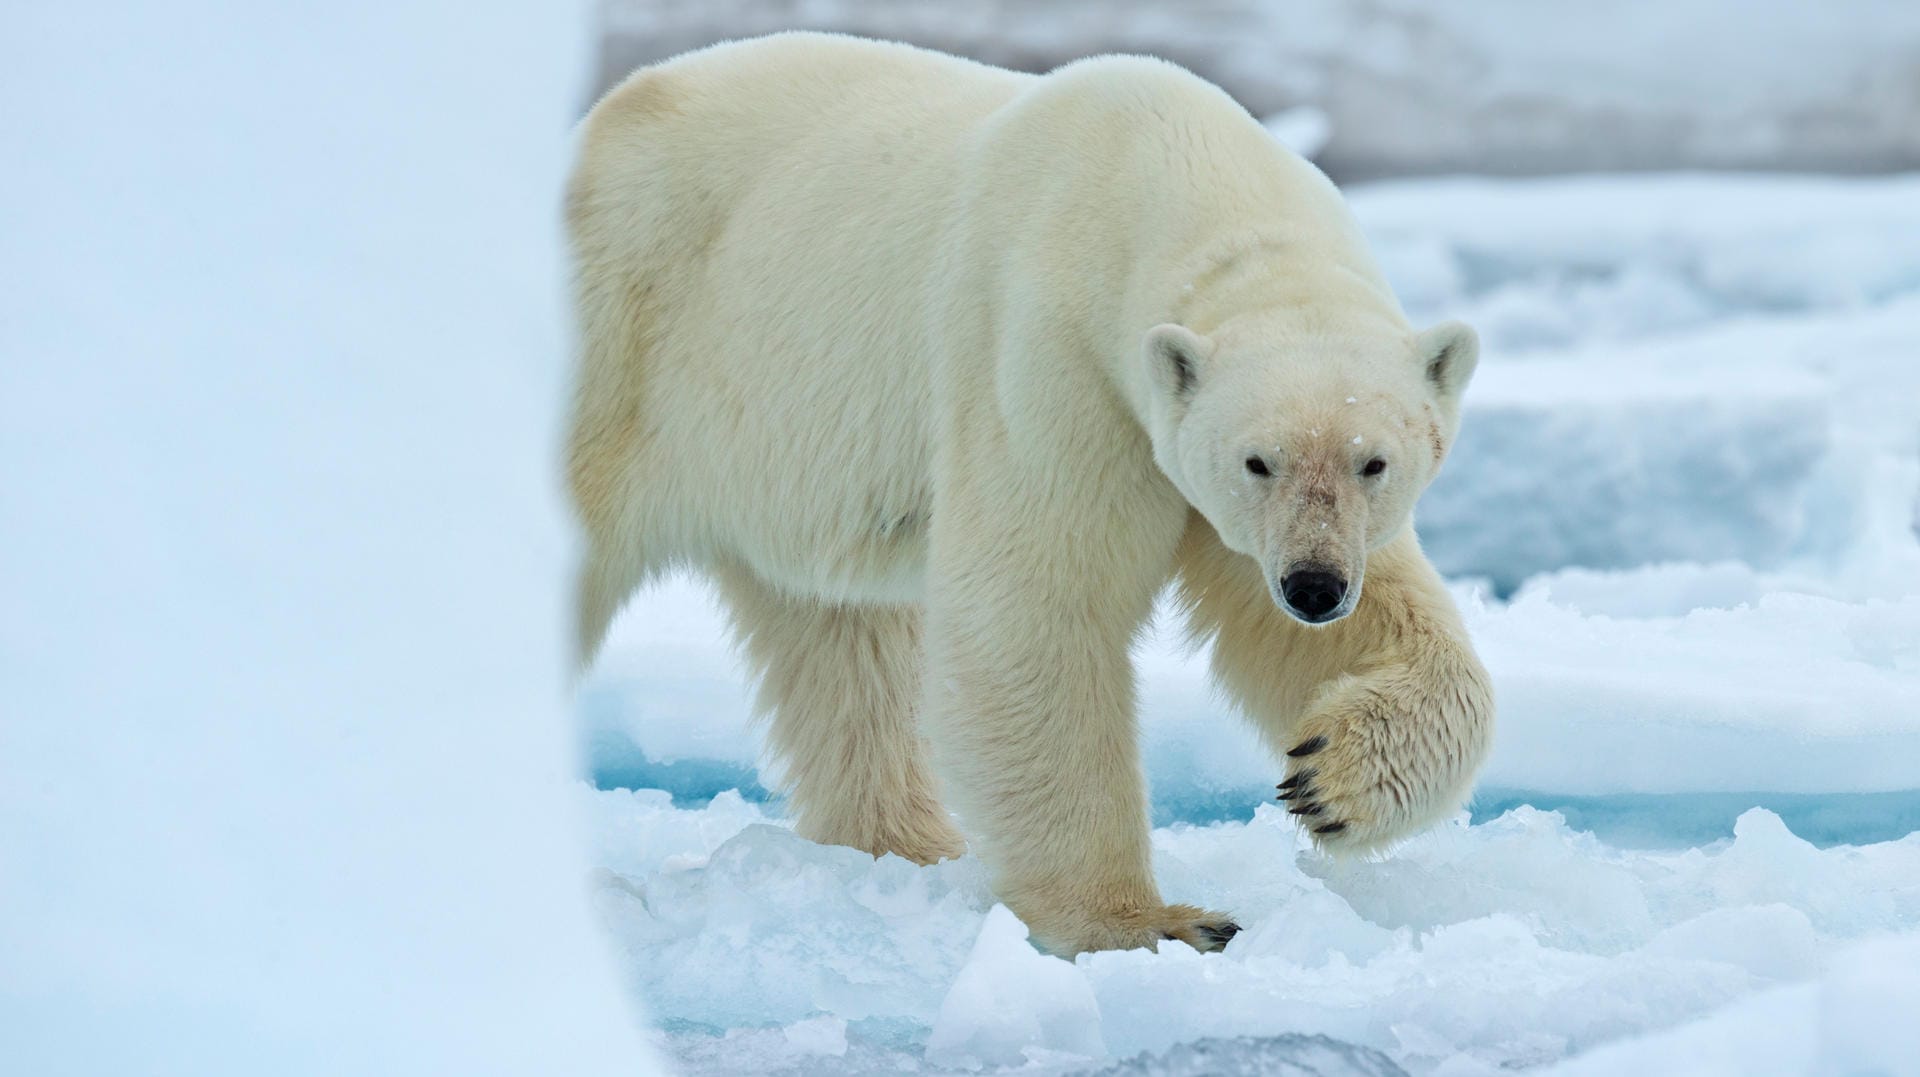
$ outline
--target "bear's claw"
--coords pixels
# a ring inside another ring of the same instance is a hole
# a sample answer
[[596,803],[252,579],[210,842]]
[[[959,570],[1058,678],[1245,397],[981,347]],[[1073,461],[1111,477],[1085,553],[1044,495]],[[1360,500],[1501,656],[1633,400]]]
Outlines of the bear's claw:
[[1286,752],[1289,757],[1298,758],[1314,754],[1327,746],[1327,737],[1323,735],[1317,735],[1303,742]]
[[1241,929],[1237,923],[1229,921],[1218,925],[1199,925],[1196,930],[1199,935],[1211,945],[1202,949],[1217,950],[1223,949],[1227,944]]
[[[1318,792],[1309,781],[1317,774],[1317,768],[1304,768],[1275,786],[1281,791],[1275,799],[1284,802],[1299,800],[1287,809],[1289,814],[1300,817],[1304,823],[1325,813],[1325,805],[1317,801]],[[1338,820],[1311,827],[1311,833],[1317,837],[1337,835],[1347,829],[1347,821]],[[1326,737],[1315,737],[1301,746],[1317,752],[1324,745]]]

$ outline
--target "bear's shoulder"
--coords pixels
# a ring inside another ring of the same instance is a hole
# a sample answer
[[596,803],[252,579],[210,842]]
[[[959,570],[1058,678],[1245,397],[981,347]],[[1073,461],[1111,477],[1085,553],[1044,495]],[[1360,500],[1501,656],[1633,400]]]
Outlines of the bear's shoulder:
[[1212,84],[1172,62],[1149,56],[1126,54],[1104,54],[1077,60],[1050,71],[1035,89],[1035,96],[1082,103],[1091,106],[1173,108],[1182,105],[1227,105],[1236,109],[1230,98]]
[[756,37],[727,41],[689,52],[656,66],[690,70],[714,69],[723,74],[749,70],[774,71],[808,80],[826,78],[828,82],[903,74],[918,75],[940,74],[951,77],[1006,76],[1013,73],[977,61],[909,44],[828,31],[787,30]]
[[1226,132],[1231,139],[1266,134],[1238,102],[1212,83],[1169,61],[1147,56],[1112,54],[1083,58],[1053,70],[1030,85],[1016,105],[1029,121],[1053,124],[1065,136],[1083,140],[1089,133],[1123,131],[1133,137],[1187,145],[1197,135],[1210,141]]

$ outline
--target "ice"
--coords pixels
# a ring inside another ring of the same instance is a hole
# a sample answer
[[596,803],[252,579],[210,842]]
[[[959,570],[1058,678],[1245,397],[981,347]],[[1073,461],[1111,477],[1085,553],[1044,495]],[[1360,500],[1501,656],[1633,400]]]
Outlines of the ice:
[[1092,1060],[1107,1054],[1101,1038],[1099,1010],[1083,969],[1040,953],[1028,940],[1028,929],[1003,905],[996,905],[989,912],[964,966],[960,969],[932,1027],[926,1048],[929,1063],[973,1070],[984,1066],[1019,1066],[1038,1056],[1057,1061],[1066,1054]]
[[1405,1072],[1383,1053],[1321,1036],[1291,1035],[1200,1040],[1089,1072],[1090,1077],[1405,1077]]
[[[607,791],[593,813],[605,864],[599,904],[644,998],[675,1020],[717,1029],[775,1021],[784,1024],[829,1012],[852,1022],[879,1017],[928,1024],[934,1019],[952,976],[962,967],[990,895],[979,865],[970,859],[924,870],[897,858],[874,859],[853,849],[824,847],[802,840],[757,807],[724,796],[697,813],[673,808],[665,795]],[[643,856],[623,852],[643,838]]]
[[[1419,512],[1423,533],[1448,571],[1494,576],[1507,585],[1531,573],[1562,567],[1628,567],[1668,560],[1736,558],[1767,567],[1813,560],[1822,571],[1877,544],[1897,543],[1907,576],[1912,574],[1911,512],[1920,408],[1920,368],[1905,360],[1920,313],[1920,291],[1856,313],[1753,317],[1637,343],[1483,362],[1472,388],[1462,438]],[[1565,493],[1549,501],[1523,496],[1512,452],[1531,447],[1536,470],[1553,475]]]
[[1483,606],[1469,612],[1478,645],[1495,674],[1501,709],[1496,748],[1483,782],[1573,793],[1769,790],[1784,792],[1879,792],[1920,786],[1920,596],[1852,603],[1782,590],[1731,609],[1702,608],[1677,617],[1626,618],[1582,615],[1532,593],[1505,607]]
[[846,1021],[838,1017],[824,1016],[794,1023],[783,1030],[783,1036],[789,1046],[800,1054],[833,1057],[843,1057],[848,1049]]
[[[846,1073],[881,1071],[917,1056],[934,1070],[1004,1066],[1055,1074],[1208,1038],[1322,1036],[1381,1053],[1412,1072],[1464,1072],[1549,1062],[1634,1033],[1675,1028],[1756,993],[1844,971],[1855,948],[1920,934],[1920,833],[1882,844],[1815,848],[1759,808],[1742,815],[1730,840],[1682,850],[1622,850],[1570,829],[1557,814],[1521,807],[1483,825],[1454,821],[1377,860],[1342,864],[1313,854],[1288,815],[1262,807],[1250,821],[1155,831],[1157,874],[1168,897],[1232,910],[1245,928],[1222,955],[1199,955],[1184,946],[1087,956],[1070,965],[1034,952],[1017,920],[994,902],[971,858],[926,869],[800,841],[774,820],[743,826],[737,800],[691,810],[617,791],[583,791],[603,806],[601,827],[624,817],[672,817],[682,838],[652,871],[608,878],[600,894],[606,920],[653,1003],[669,1020],[669,1048],[703,1072],[824,1042]],[[779,1039],[739,1042],[732,1025],[772,1028]]]
[[[1417,511],[1423,543],[1445,572],[1487,578],[1505,590],[1538,573],[1564,567],[1625,568],[1668,561],[1731,558],[1772,566],[1823,539],[1814,505],[1823,461],[1834,450],[1829,399],[1812,380],[1779,378],[1771,384],[1704,374],[1672,374],[1660,369],[1613,373],[1593,385],[1596,361],[1482,365],[1454,452]],[[1544,473],[1560,488],[1544,504],[1538,487]]]
[[[1356,191],[1354,207],[1416,322],[1462,316],[1481,332],[1486,354],[1470,392],[1461,439],[1419,512],[1424,540],[1445,571],[1487,577],[1506,590],[1533,573],[1571,566],[1601,568],[1732,557],[1760,566],[1847,556],[1863,537],[1896,528],[1911,548],[1920,367],[1909,360],[1920,312],[1920,266],[1888,236],[1920,231],[1920,180],[1680,176],[1511,182],[1457,180],[1383,184]],[[1552,474],[1560,495],[1544,503],[1534,492],[1538,475]]]
[[1544,1071],[1559,1077],[1599,1077],[1663,1069],[1683,1058],[1688,1072],[1706,1077],[1743,1077],[1756,1073],[1851,1074],[1905,1074],[1914,1072],[1920,1056],[1920,1026],[1911,1019],[1920,1009],[1920,933],[1907,933],[1849,947],[1834,956],[1828,971],[1812,983],[1771,989],[1672,1030],[1598,1048],[1586,1055]]

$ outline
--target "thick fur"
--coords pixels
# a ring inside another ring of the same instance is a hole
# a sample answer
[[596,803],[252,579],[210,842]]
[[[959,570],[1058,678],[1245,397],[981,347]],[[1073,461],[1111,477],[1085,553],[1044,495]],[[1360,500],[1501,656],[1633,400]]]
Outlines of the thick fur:
[[[803,834],[928,863],[962,850],[947,801],[1011,907],[1057,953],[1148,945],[1169,937],[1213,949],[1233,931],[1226,916],[1164,902],[1153,881],[1128,648],[1162,588],[1176,577],[1196,634],[1214,639],[1216,676],[1291,763],[1290,794],[1316,840],[1335,850],[1374,849],[1458,806],[1487,747],[1492,711],[1486,677],[1407,523],[1413,502],[1447,451],[1477,347],[1464,326],[1413,333],[1369,257],[1337,192],[1215,88],[1167,63],[1107,56],[1029,77],[899,45],[790,33],[715,47],[635,73],[586,119],[568,202],[582,351],[569,460],[572,495],[588,541],[578,601],[583,662],[629,595],[654,572],[685,565],[715,574],[756,672]],[[1349,579],[1344,619],[1311,628],[1281,609],[1280,581],[1305,564]]]

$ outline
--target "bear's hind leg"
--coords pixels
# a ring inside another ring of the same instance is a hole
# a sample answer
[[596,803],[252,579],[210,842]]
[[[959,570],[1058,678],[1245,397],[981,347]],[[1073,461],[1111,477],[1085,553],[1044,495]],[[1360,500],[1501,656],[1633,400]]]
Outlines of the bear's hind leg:
[[593,542],[584,554],[578,569],[575,598],[576,626],[576,666],[582,670],[593,661],[615,616],[628,599],[650,573],[636,558],[620,558]]
[[918,607],[839,605],[777,592],[746,570],[735,566],[715,573],[736,631],[760,684],[757,707],[771,719],[771,743],[788,767],[788,785],[799,834],[814,841],[855,847],[876,855],[891,852],[923,865],[962,854],[965,845],[940,803],[915,722],[922,678],[921,613]]

